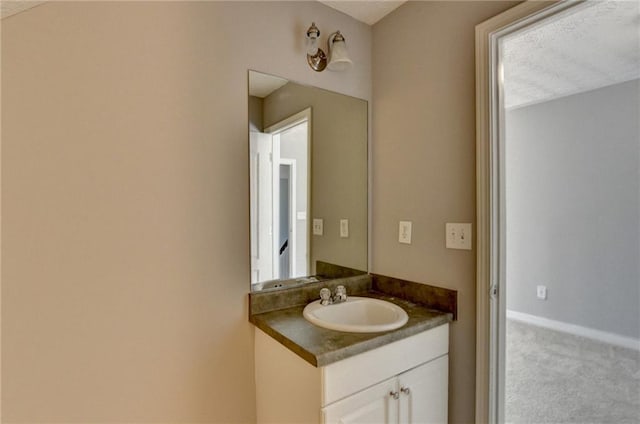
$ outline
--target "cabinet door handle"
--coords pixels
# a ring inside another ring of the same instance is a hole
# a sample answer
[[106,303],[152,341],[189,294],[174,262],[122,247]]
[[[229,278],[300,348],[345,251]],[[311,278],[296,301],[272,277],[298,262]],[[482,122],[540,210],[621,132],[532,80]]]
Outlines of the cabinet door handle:
[[399,393],[398,391],[392,391],[388,394],[395,400],[399,399],[400,394]]
[[403,387],[399,390],[403,393],[407,395],[410,395],[410,388],[408,387]]

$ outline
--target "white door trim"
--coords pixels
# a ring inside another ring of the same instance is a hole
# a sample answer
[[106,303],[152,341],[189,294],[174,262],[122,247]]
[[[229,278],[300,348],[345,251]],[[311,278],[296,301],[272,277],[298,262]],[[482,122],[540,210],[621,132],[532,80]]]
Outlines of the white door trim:
[[[500,83],[498,74],[497,39],[577,4],[582,1],[527,1],[476,26],[476,133],[477,235],[476,318],[476,423],[499,423],[499,394],[502,389],[500,381],[503,377],[499,370],[499,352],[500,332],[504,333],[505,308],[504,301],[498,306],[500,299],[499,293],[501,269],[504,265],[501,260],[500,225],[500,173],[499,138],[502,126],[500,110]],[[491,295],[492,287],[496,288],[495,295]]]

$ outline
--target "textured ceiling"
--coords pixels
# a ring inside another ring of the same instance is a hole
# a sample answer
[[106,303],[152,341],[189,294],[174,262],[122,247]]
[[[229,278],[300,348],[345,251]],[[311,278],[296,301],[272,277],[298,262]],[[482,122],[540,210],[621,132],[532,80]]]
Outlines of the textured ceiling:
[[527,28],[522,31],[504,38],[502,46],[503,58],[505,106],[511,108],[541,102],[630,80],[640,78],[640,1],[609,1],[587,2]]
[[330,7],[340,11],[356,19],[369,25],[372,25],[404,3],[406,0],[401,1],[385,0],[352,0],[348,1],[342,0],[338,1],[318,0],[322,3]]

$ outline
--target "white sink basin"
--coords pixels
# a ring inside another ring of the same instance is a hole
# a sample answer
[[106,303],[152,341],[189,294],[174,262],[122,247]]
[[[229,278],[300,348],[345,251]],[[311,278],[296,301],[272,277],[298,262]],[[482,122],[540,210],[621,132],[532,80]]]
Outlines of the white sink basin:
[[329,305],[320,305],[320,299],[305,306],[303,313],[304,318],[316,325],[328,329],[347,332],[377,332],[393,330],[402,326],[409,320],[405,311],[395,304],[379,299],[360,297],[348,297],[346,302]]

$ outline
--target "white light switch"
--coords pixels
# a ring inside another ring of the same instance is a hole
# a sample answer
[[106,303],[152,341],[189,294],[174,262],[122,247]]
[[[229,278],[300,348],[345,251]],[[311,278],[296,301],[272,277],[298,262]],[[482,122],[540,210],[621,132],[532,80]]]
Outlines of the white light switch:
[[348,238],[349,236],[349,223],[348,219],[341,219],[340,222],[340,237],[344,238]]
[[445,227],[446,237],[446,248],[455,249],[472,250],[472,225],[469,223],[446,223]]
[[323,235],[323,219],[313,219],[313,235]]
[[410,221],[400,221],[399,224],[399,242],[405,244],[411,244],[412,222]]

